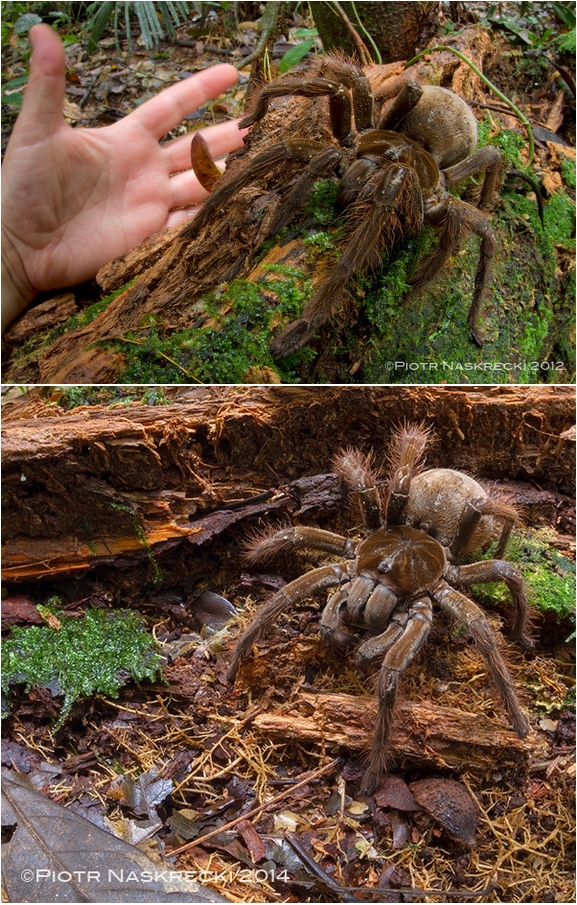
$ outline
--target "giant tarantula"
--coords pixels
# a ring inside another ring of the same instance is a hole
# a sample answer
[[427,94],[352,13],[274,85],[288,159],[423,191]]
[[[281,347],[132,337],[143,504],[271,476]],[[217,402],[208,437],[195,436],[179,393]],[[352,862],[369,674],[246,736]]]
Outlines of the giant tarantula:
[[[336,175],[340,178],[336,204],[345,215],[346,236],[341,255],[303,310],[302,317],[284,328],[269,344],[273,357],[280,358],[304,345],[320,327],[332,317],[352,276],[379,265],[382,252],[397,239],[417,233],[427,222],[440,231],[439,246],[422,264],[411,282],[415,290],[433,277],[458,248],[469,230],[482,238],[468,325],[477,344],[484,344],[477,322],[491,275],[496,239],[483,210],[489,206],[501,178],[502,160],[499,150],[488,146],[474,152],[477,139],[476,121],[465,101],[446,89],[406,82],[391,105],[376,117],[369,81],[353,63],[336,56],[327,56],[311,74],[281,77],[260,89],[252,112],[241,121],[240,127],[248,127],[264,117],[271,99],[294,94],[308,98],[327,97],[334,141],[326,143],[288,136],[255,156],[244,169],[222,180],[200,135],[194,138],[191,152],[193,168],[206,189],[216,189],[183,233],[189,239],[199,234],[231,196],[284,162],[300,162],[304,170],[288,186],[281,181],[288,178],[280,169],[281,198],[262,239],[269,238],[289,223],[303,207],[316,180]],[[477,208],[450,195],[446,189],[469,176],[485,173]]]
[[526,634],[528,610],[522,576],[506,561],[496,559],[459,565],[460,558],[476,544],[489,542],[500,532],[497,550],[501,556],[516,516],[514,508],[492,499],[473,478],[449,469],[423,470],[424,454],[430,433],[421,425],[407,425],[396,434],[392,456],[392,476],[384,507],[378,488],[378,475],[371,470],[370,460],[354,449],[342,453],[334,463],[350,489],[357,493],[366,537],[359,542],[315,527],[287,527],[256,540],[248,556],[253,562],[266,560],[277,553],[304,548],[320,550],[343,558],[339,562],[320,566],[289,583],[264,605],[238,641],[228,675],[232,681],[257,640],[286,609],[329,588],[334,588],[320,619],[321,636],[338,652],[353,646],[360,631],[370,636],[357,647],[355,655],[358,664],[369,665],[378,657],[382,662],[377,687],[378,711],[371,751],[362,789],[370,794],[378,787],[386,768],[393,712],[400,676],[415,656],[430,631],[435,604],[466,629],[484,658],[514,730],[523,738],[530,730],[497,640],[480,607],[458,588],[486,582],[505,582],[512,596],[514,614],[508,637],[526,647],[530,644]]

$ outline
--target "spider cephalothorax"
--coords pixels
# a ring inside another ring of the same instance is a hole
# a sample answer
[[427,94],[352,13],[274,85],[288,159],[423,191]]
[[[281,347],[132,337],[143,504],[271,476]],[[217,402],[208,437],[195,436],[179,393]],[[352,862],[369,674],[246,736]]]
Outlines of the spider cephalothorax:
[[[328,531],[309,527],[288,527],[255,541],[249,555],[252,562],[262,561],[282,552],[305,548],[321,550],[342,558],[337,562],[320,566],[289,583],[266,603],[238,641],[228,676],[232,681],[260,635],[271,627],[284,610],[326,589],[333,589],[320,620],[321,634],[334,649],[344,652],[358,644],[359,633],[367,638],[356,647],[355,658],[360,665],[381,661],[377,690],[378,710],[373,742],[363,783],[364,792],[373,792],[378,786],[386,768],[393,711],[400,677],[429,634],[435,604],[467,630],[484,658],[512,725],[520,736],[525,736],[530,727],[521,707],[498,641],[481,608],[459,589],[486,582],[505,582],[511,594],[515,614],[508,632],[511,640],[528,646],[526,631],[528,611],[523,582],[518,572],[505,560],[495,559],[458,565],[463,552],[469,551],[475,538],[490,539],[500,532],[498,550],[503,550],[514,516],[514,509],[492,500],[472,478],[468,494],[462,492],[461,473],[443,469],[421,470],[428,432],[416,424],[400,429],[394,445],[392,476],[384,506],[378,488],[378,478],[371,468],[370,461],[355,450],[345,451],[334,463],[350,489],[357,495],[366,537],[360,543]],[[452,483],[456,488],[455,500],[439,515],[438,492],[450,498]],[[419,478],[437,473],[432,485],[419,485]]]
[[[395,100],[376,116],[369,81],[353,63],[330,55],[311,73],[279,78],[261,89],[250,112],[239,125],[250,126],[265,117],[271,99],[291,95],[327,98],[333,139],[322,142],[299,138],[293,131],[258,154],[236,175],[220,179],[200,136],[193,141],[192,164],[199,178],[213,193],[195,219],[184,228],[186,237],[196,236],[231,196],[277,167],[280,187],[278,204],[261,239],[275,235],[301,211],[315,182],[324,177],[340,177],[336,206],[342,211],[346,235],[339,258],[319,285],[298,320],[286,326],[269,345],[274,357],[281,358],[307,343],[320,326],[330,320],[342,299],[347,284],[354,275],[378,266],[383,252],[397,239],[412,235],[428,223],[440,231],[438,248],[422,263],[411,284],[416,289],[432,278],[458,248],[468,230],[481,237],[481,248],[468,324],[475,341],[482,346],[483,339],[477,323],[490,278],[497,240],[482,210],[490,205],[501,175],[502,159],[497,149],[489,146],[474,152],[477,134],[475,117],[464,101],[445,89],[405,81]],[[450,195],[446,189],[469,176],[485,173],[477,208]],[[299,176],[294,173],[285,163],[298,161],[303,168]]]

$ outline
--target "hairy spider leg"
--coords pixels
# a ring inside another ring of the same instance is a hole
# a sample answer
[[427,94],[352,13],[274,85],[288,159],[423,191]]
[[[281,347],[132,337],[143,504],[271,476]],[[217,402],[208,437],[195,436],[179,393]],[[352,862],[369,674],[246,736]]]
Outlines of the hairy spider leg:
[[388,455],[389,462],[393,473],[400,467],[408,466],[411,470],[411,476],[413,477],[421,472],[424,466],[426,449],[433,436],[433,431],[424,422],[403,424],[394,431]]
[[504,553],[513,527],[518,521],[518,515],[514,508],[489,497],[485,497],[466,502],[460,515],[454,537],[450,545],[450,549],[453,556],[453,561],[458,562],[469,548],[473,536],[483,516],[493,516],[500,519],[503,523],[497,547],[495,551],[495,559],[500,559]]
[[468,314],[468,327],[476,343],[481,347],[485,342],[476,324],[492,274],[492,264],[497,246],[495,235],[484,215],[476,208],[451,196],[445,213],[428,213],[425,219],[433,225],[440,225],[439,246],[421,265],[411,280],[412,291],[418,291],[436,275],[449,259],[458,251],[466,233],[471,231],[481,238],[480,256],[475,278],[473,299]]
[[394,432],[389,454],[393,474],[385,511],[385,521],[387,525],[400,525],[404,523],[405,513],[409,497],[411,479],[422,471],[424,465],[426,448],[431,438],[432,431],[423,423],[404,425]]
[[456,567],[455,581],[468,587],[474,584],[504,582],[507,586],[512,598],[514,609],[514,618],[508,632],[508,637],[525,649],[532,649],[533,644],[526,631],[529,619],[529,611],[523,579],[518,571],[509,563],[502,560],[495,559],[493,560],[481,561]]
[[513,727],[520,737],[525,737],[529,731],[529,723],[521,708],[513,682],[505,661],[496,644],[496,638],[489,625],[482,610],[466,596],[444,582],[440,582],[438,587],[432,592],[433,598],[454,620],[467,628],[475,644],[487,663],[493,680]]
[[250,563],[265,562],[277,555],[298,549],[308,548],[326,552],[349,559],[354,558],[356,551],[356,544],[353,540],[319,528],[303,526],[288,526],[272,533],[268,533],[258,536],[247,545],[245,556]]
[[341,258],[304,308],[302,318],[290,324],[270,343],[269,348],[274,358],[282,358],[304,345],[312,336],[316,330],[331,318],[342,296],[343,290],[353,274],[367,268],[378,266],[383,248],[397,237],[416,231],[422,222],[423,200],[417,175],[414,169],[407,165],[387,162],[384,169],[378,169],[359,194],[358,201],[348,210],[355,225]]
[[384,654],[384,659],[380,670],[377,689],[378,707],[373,740],[367,768],[362,781],[362,791],[367,794],[371,794],[377,789],[386,770],[390,758],[387,744],[391,733],[393,714],[400,677],[415,656],[427,637],[432,623],[432,602],[426,594],[415,599],[394,611],[389,628],[381,635],[371,639],[359,648],[357,658],[360,662]]
[[407,115],[418,103],[423,95],[423,91],[422,87],[412,80],[407,80],[391,105],[385,110],[377,124],[377,129],[382,130],[389,130],[396,131],[403,120]]
[[488,145],[483,148],[479,149],[464,160],[442,171],[447,185],[452,186],[471,176],[484,172],[484,179],[479,201],[477,207],[482,210],[486,209],[491,206],[497,189],[501,183],[503,164],[503,159],[497,148]]
[[372,457],[364,455],[358,450],[351,448],[335,459],[334,464],[335,469],[340,473],[347,484],[357,495],[362,517],[363,525],[366,531],[374,531],[382,526],[381,501],[377,485],[377,476],[371,471]]
[[373,98],[370,83],[358,67],[349,61],[333,54],[329,54],[323,60],[320,71],[322,75],[336,78],[351,90],[355,123],[357,131],[361,132],[373,128]]
[[324,589],[341,585],[350,581],[350,575],[346,572],[345,564],[341,565],[334,565],[322,566],[307,573],[291,582],[273,596],[259,611],[253,621],[244,632],[237,643],[227,676],[229,682],[233,682],[240,666],[250,653],[253,646],[262,634],[267,631],[285,609],[289,609],[301,601],[315,594]]
[[343,618],[343,613],[347,600],[347,593],[346,589],[338,591],[332,595],[323,610],[319,624],[321,638],[335,654],[343,654],[357,642],[356,636],[350,631]]
[[231,178],[224,174],[219,180],[215,190],[206,200],[200,210],[192,220],[185,224],[180,233],[180,237],[190,240],[196,237],[211,221],[218,210],[241,189],[264,176],[284,161],[299,161],[308,162],[326,148],[322,143],[314,141],[291,139],[273,144],[266,150],[258,154],[244,167]]
[[292,77],[288,79],[284,77],[263,87],[257,97],[253,111],[242,119],[239,124],[239,128],[247,128],[265,116],[271,99],[292,95],[313,98],[328,96],[329,100],[329,111],[332,131],[334,136],[341,144],[345,144],[350,139],[352,122],[352,107],[351,98],[345,87],[336,80],[319,77],[305,79]]

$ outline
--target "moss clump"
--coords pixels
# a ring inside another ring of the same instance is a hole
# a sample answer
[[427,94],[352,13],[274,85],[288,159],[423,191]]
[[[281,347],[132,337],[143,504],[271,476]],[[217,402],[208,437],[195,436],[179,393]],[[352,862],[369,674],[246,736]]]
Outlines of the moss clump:
[[[153,326],[146,340],[134,338],[134,344],[122,347],[130,361],[122,376],[123,383],[188,383],[192,380],[200,383],[233,384],[242,383],[249,368],[277,368],[268,350],[272,326],[282,320],[295,320],[313,291],[305,271],[281,265],[268,265],[262,268],[268,275],[254,283],[239,279],[232,282],[206,298],[205,303],[211,325],[200,329],[192,329],[164,336],[157,325]],[[271,292],[279,299],[274,308],[270,302]]]
[[20,367],[30,364],[38,360],[41,356],[59,337],[76,329],[88,325],[101,313],[105,310],[116,297],[131,287],[136,280],[133,280],[99,301],[74,314],[63,323],[46,333],[40,333],[34,336],[14,350],[14,362]]
[[106,405],[111,408],[121,406],[129,407],[133,402],[153,406],[169,404],[169,400],[162,387],[150,386],[138,386],[128,389],[123,386],[99,385],[89,386],[83,385],[79,386],[63,387],[59,389],[56,404],[67,411],[82,406]]
[[527,141],[525,137],[519,133],[511,130],[503,129],[498,132],[488,143],[495,146],[502,152],[508,167],[519,170],[524,168],[523,162],[521,156],[521,150],[527,145]]
[[304,218],[308,220],[313,216],[319,225],[327,227],[332,225],[338,219],[339,215],[336,205],[336,199],[339,186],[336,181],[329,179],[325,179],[315,183],[312,189],[307,203],[304,209]]
[[116,699],[121,687],[129,681],[154,681],[161,666],[151,638],[144,628],[139,615],[131,611],[88,610],[83,618],[71,618],[58,608],[59,598],[52,598],[42,610],[59,623],[59,627],[41,626],[15,627],[8,640],[2,643],[3,670],[2,687],[5,694],[15,685],[24,685],[27,692],[35,686],[48,687],[54,696],[63,695],[63,702],[56,728],[62,726],[75,700],[98,692]]
[[574,190],[576,187],[576,165],[575,161],[569,160],[563,160],[560,165],[562,178],[566,186]]
[[576,212],[575,205],[564,192],[558,192],[548,200],[544,210],[545,228],[550,241],[556,245],[561,245],[567,248],[575,249],[575,216]]
[[[543,528],[513,533],[507,549],[506,559],[520,569],[528,588],[530,604],[538,611],[553,614],[561,622],[569,621],[574,624],[575,617],[576,569],[574,561],[563,555],[552,545],[555,535],[551,529]],[[503,584],[475,586],[476,596],[480,599],[499,600],[505,603],[511,602],[507,589]]]

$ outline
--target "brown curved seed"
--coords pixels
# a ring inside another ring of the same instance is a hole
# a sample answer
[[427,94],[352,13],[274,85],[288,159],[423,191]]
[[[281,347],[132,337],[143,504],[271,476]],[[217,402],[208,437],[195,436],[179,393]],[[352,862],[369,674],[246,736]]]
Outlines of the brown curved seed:
[[192,139],[191,148],[191,164],[197,178],[201,184],[207,191],[211,192],[214,186],[222,174],[212,158],[206,141],[198,131]]
[[429,778],[411,783],[409,787],[415,801],[441,825],[453,839],[470,846],[475,845],[475,834],[479,819],[479,811],[476,803],[463,784],[453,780],[438,778]]

